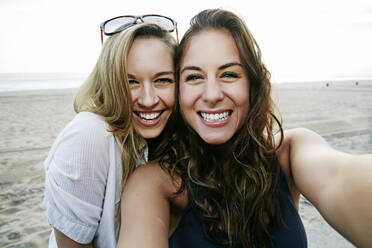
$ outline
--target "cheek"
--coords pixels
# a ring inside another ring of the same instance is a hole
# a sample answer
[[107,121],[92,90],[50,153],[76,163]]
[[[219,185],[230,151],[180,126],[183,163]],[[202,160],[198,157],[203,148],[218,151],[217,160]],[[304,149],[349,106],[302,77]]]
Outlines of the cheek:
[[230,87],[230,88],[226,90],[235,104],[239,113],[239,118],[243,120],[246,118],[249,108],[249,88],[246,82],[243,81],[241,84],[236,84],[235,87]]
[[249,95],[248,93],[246,94],[241,94],[239,98],[238,107],[239,105],[239,110],[241,118],[241,122],[243,122],[246,118],[249,111]]
[[174,83],[173,85],[167,88],[163,89],[160,90],[158,94],[159,94],[159,96],[165,104],[169,107],[173,107],[175,103],[175,88]]
[[179,100],[181,111],[184,112],[184,110],[188,107],[190,100],[188,96],[190,96],[190,88],[185,85],[181,84],[179,90],[180,91],[179,96]]
[[132,106],[134,105],[138,97],[139,91],[138,89],[130,89],[130,93]]
[[199,95],[197,86],[191,86],[186,84],[182,86],[182,83],[180,86],[179,102],[180,106],[180,111],[182,115],[185,122],[192,126],[194,128],[195,120],[196,114],[195,116],[194,109],[198,101],[198,95]]
[[243,93],[243,90],[241,94],[236,94],[235,99],[236,99],[236,103],[242,108],[247,109],[249,108],[249,94],[247,93]]

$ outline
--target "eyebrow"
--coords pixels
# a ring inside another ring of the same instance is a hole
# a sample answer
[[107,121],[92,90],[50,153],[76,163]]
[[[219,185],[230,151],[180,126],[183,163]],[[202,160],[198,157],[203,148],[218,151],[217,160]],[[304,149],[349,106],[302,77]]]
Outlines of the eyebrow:
[[128,74],[128,78],[131,79],[135,79],[135,76],[131,74]]
[[234,66],[238,66],[243,67],[241,63],[235,62],[230,62],[232,63],[228,63],[223,65],[218,68],[220,70],[226,69],[226,68]]
[[172,71],[162,71],[164,72],[159,72],[155,74],[155,77],[157,77],[171,74],[172,75],[174,76],[176,74]]
[[[218,70],[222,70],[227,68],[230,67],[234,66],[238,66],[242,67],[242,64],[237,62],[232,62],[230,63],[229,63],[222,65],[218,67]],[[199,67],[195,66],[188,66],[184,67],[181,71],[181,75],[184,71],[189,70],[194,70],[199,71],[203,70]]]
[[201,68],[196,66],[188,66],[184,67],[181,71],[181,75],[184,71],[188,70],[192,70],[201,71]]
[[[162,72],[159,72],[154,75],[154,77],[157,77],[171,74],[172,75],[174,76],[175,73],[172,71],[166,71]],[[136,79],[135,75],[129,74],[128,72],[128,78],[131,79]]]

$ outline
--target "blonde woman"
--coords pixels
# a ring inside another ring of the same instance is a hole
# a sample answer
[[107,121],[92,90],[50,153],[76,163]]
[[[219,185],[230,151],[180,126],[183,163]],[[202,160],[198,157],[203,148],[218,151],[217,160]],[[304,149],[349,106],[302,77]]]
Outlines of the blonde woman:
[[78,90],[74,102],[74,109],[77,114],[58,136],[50,151],[45,163],[46,176],[44,206],[48,221],[53,228],[49,241],[49,247],[116,247],[120,212],[118,208],[122,189],[129,175],[133,172],[137,165],[156,158],[171,150],[168,140],[175,122],[175,80],[173,59],[176,43],[170,32],[176,30],[176,22],[168,17],[157,15],[147,15],[143,16],[120,16],[102,23],[101,32],[110,36],[105,42],[95,67],[82,87]]

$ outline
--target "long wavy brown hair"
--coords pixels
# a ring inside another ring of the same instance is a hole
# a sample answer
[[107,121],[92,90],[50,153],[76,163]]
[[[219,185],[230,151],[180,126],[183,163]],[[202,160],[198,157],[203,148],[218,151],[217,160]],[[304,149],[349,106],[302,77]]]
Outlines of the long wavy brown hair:
[[179,192],[187,190],[190,202],[203,219],[204,230],[210,238],[222,244],[226,244],[232,247],[265,247],[270,237],[270,230],[273,225],[279,224],[281,218],[279,201],[277,197],[277,191],[280,169],[276,153],[274,137],[276,131],[283,133],[281,123],[275,115],[275,109],[271,94],[270,73],[262,62],[260,49],[242,19],[232,12],[219,9],[203,10],[191,19],[191,26],[184,35],[176,53],[177,76],[179,76],[181,63],[185,49],[195,36],[207,30],[224,30],[229,32],[234,39],[239,52],[242,63],[249,82],[249,110],[243,125],[234,135],[229,142],[229,148],[223,156],[210,145],[203,141],[195,131],[185,123],[185,127],[180,127],[178,134],[183,155],[168,169],[175,173],[182,178],[182,184]]
[[[79,89],[74,99],[74,109],[76,113],[87,111],[94,113],[102,117],[107,124],[109,132],[112,132],[121,150],[121,156],[123,172],[122,177],[122,190],[128,178],[134,170],[138,159],[143,159],[144,150],[147,145],[149,148],[149,159],[151,160],[161,156],[171,149],[167,147],[172,145],[167,137],[174,133],[175,120],[178,115],[176,105],[161,135],[157,138],[147,142],[136,133],[132,125],[132,105],[127,68],[127,58],[130,50],[133,44],[136,39],[156,38],[162,41],[169,49],[172,55],[175,55],[176,41],[169,32],[154,24],[137,24],[130,28],[107,39],[104,44],[101,53],[93,70],[84,83]],[[117,214],[117,221],[120,222],[120,207]]]

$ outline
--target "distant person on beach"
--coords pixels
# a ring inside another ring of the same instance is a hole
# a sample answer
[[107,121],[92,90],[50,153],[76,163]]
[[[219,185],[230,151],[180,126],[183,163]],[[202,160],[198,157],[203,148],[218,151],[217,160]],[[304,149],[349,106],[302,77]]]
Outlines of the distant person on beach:
[[157,15],[147,15],[138,17],[126,16],[111,19],[101,24],[101,32],[110,36],[105,42],[95,67],[86,81],[77,92],[74,101],[74,109],[77,114],[56,139],[45,162],[45,194],[43,204],[49,224],[53,227],[48,247],[90,247],[115,248],[120,222],[120,200],[122,187],[137,165],[142,164],[172,150],[168,137],[172,134],[177,112],[175,108],[175,78],[173,57],[177,43],[170,33],[176,29],[176,22],[168,17]]
[[186,32],[179,45],[176,58],[180,111],[185,122],[177,131],[181,149],[175,159],[140,167],[131,175],[124,190],[121,204],[122,212],[122,226],[117,247],[201,248],[242,247],[307,247],[306,234],[298,212],[300,192],[308,199],[334,228],[358,247],[372,247],[372,155],[353,155],[334,150],[324,139],[314,132],[303,128],[284,131],[275,113],[271,93],[270,75],[262,61],[259,47],[242,19],[229,11],[214,9],[200,12],[191,20],[191,26]]

